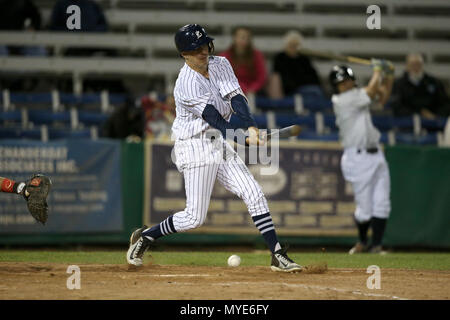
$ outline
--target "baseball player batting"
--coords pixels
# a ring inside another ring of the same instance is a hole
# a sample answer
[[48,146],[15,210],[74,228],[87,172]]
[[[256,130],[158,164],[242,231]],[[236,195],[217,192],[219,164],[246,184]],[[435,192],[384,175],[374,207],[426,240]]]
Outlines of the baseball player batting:
[[[332,97],[333,107],[340,136],[344,151],[341,160],[341,167],[345,180],[352,184],[356,206],[356,210],[354,214],[355,221],[358,228],[359,240],[349,252],[351,254],[365,252],[382,253],[382,239],[391,208],[390,199],[390,178],[388,166],[380,146],[380,133],[373,125],[370,113],[370,105],[378,100],[383,106],[391,93],[394,75],[394,68],[391,62],[380,60],[373,60],[373,74],[370,81],[366,87],[360,88],[356,86],[354,73],[351,68],[343,65],[334,67],[328,76],[335,93]],[[372,243],[368,244],[367,233],[370,226],[372,230]]]
[[[153,241],[163,236],[200,227],[205,221],[214,184],[217,179],[225,188],[238,196],[244,201],[255,224],[261,233],[272,254],[271,267],[272,271],[295,272],[303,268],[288,257],[285,249],[280,246],[266,199],[259,185],[244,163],[224,137],[227,131],[239,129],[229,122],[232,112],[243,120],[249,133],[245,140],[246,145],[264,144],[260,137],[254,120],[249,111],[248,104],[230,64],[226,58],[212,55],[214,51],[213,38],[208,36],[204,28],[197,24],[189,24],[179,29],[175,35],[175,42],[178,52],[185,62],[179,73],[174,90],[174,95],[176,106],[176,116],[172,128],[175,139],[174,149],[177,169],[184,175],[186,194],[186,208],[182,211],[173,214],[159,224],[150,228],[144,226],[131,233],[129,249],[126,256],[129,264],[139,266],[143,264],[143,255]],[[208,129],[219,130],[221,134],[212,138],[206,133]]]

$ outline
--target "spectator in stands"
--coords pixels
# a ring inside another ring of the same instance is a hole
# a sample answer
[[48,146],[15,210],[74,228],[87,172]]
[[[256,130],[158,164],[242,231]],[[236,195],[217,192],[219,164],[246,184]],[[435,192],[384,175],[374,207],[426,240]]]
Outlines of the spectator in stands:
[[[108,25],[102,9],[95,1],[89,0],[58,0],[53,8],[51,16],[50,29],[56,31],[70,31],[93,32],[106,32],[108,29]],[[72,14],[67,12],[67,8],[72,5],[76,5],[80,8],[81,18],[80,29],[69,30],[67,27],[67,20]]]
[[[59,0],[53,8],[51,15],[50,30],[57,31],[80,32],[108,32],[108,24],[102,9],[95,1],[89,0]],[[115,50],[100,48],[67,48],[64,54],[68,56],[83,56],[100,55],[113,56],[116,54]],[[69,30],[67,26],[67,20],[73,13],[67,13],[67,8],[72,5],[77,5],[80,9],[81,16],[80,29]]]
[[111,115],[105,123],[102,129],[102,136],[117,139],[126,139],[130,141],[140,141],[144,134],[144,128],[145,122],[143,109],[141,107],[140,103],[136,103],[131,99],[127,99],[126,103],[116,109]]
[[[19,31],[32,32],[41,29],[41,15],[39,10],[32,0],[20,0],[14,1],[0,0],[0,30],[5,31]],[[1,79],[1,85],[13,91],[40,91],[45,84],[45,80],[40,77],[30,76],[24,77],[25,72],[16,73],[12,72]],[[47,56],[47,49],[42,45],[35,46],[0,45],[0,56]]]
[[11,31],[24,30],[26,24],[35,30],[39,30],[41,25],[41,16],[39,11],[35,4],[30,0],[18,0],[14,1],[6,0],[0,0],[0,30],[7,30]]
[[437,116],[441,116],[445,117],[450,116],[450,101],[445,91],[443,84],[436,78],[428,74],[424,70],[424,61],[421,54],[411,53],[406,57],[406,70],[403,75],[395,81],[392,94],[389,105],[392,109],[395,116],[406,116],[418,114],[427,119],[433,119]]
[[232,43],[229,49],[219,54],[226,57],[230,62],[242,89],[246,94],[253,93],[261,93],[266,83],[267,75],[264,56],[260,51],[254,48],[252,41],[252,33],[247,27],[237,27],[233,32],[233,38]]
[[[14,1],[0,0],[0,30],[7,31],[31,31],[40,30],[41,26],[41,15],[39,10],[32,0],[20,0]],[[14,55],[37,56],[44,56],[48,54],[44,46],[29,46],[25,47],[21,46],[3,46],[0,50],[1,55]]]
[[299,93],[303,96],[305,106],[319,109],[323,109],[332,106],[329,100],[324,94],[321,86],[319,77],[313,65],[308,57],[299,53],[301,47],[303,42],[303,36],[297,31],[292,31],[288,32],[284,37],[284,50],[275,55],[273,62],[273,71],[270,80],[268,91],[271,98],[280,98],[293,95]]
[[[100,33],[107,32],[109,28],[107,21],[102,8],[96,1],[90,0],[58,0],[54,6],[51,15],[50,24],[49,29],[55,31],[80,32],[93,32]],[[122,79],[113,79],[109,80],[103,79],[90,79],[83,82],[85,91],[98,92],[105,89],[111,92],[124,92],[124,87]],[[64,56],[80,56],[113,57],[117,56],[117,49],[100,48],[90,47],[91,48],[81,47],[70,47],[65,49]],[[69,30],[67,24],[67,19],[74,13],[67,13],[67,8],[72,5],[77,5],[80,9],[81,16],[80,29]]]
[[150,139],[157,138],[161,138],[170,139],[171,134],[171,130],[172,124],[175,118],[175,102],[173,96],[169,95],[166,97],[165,101],[160,101],[155,97],[151,98],[150,96],[146,95],[141,98],[141,105],[145,114],[145,137]]
[[308,57],[299,53],[303,40],[302,35],[296,31],[289,31],[284,37],[284,50],[275,55],[273,62],[273,75],[280,77],[283,94],[284,96],[296,94],[301,86],[312,86],[317,87],[320,91],[320,81],[316,71]]

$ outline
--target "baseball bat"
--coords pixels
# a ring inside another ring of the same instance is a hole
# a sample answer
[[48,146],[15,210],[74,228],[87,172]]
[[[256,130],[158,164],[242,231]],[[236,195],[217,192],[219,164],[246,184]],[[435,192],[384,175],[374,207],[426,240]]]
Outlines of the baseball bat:
[[336,54],[335,53],[316,50],[309,49],[305,48],[298,49],[300,54],[328,59],[340,61],[349,63],[353,63],[365,65],[371,65],[372,63],[371,59],[359,58],[360,57],[347,56]]
[[[301,127],[298,125],[290,125],[292,126],[285,127],[283,128],[278,131],[279,135],[279,138],[286,138],[294,136],[297,136],[301,131]],[[270,139],[271,137],[274,133],[274,131],[272,131],[267,134],[267,139]]]

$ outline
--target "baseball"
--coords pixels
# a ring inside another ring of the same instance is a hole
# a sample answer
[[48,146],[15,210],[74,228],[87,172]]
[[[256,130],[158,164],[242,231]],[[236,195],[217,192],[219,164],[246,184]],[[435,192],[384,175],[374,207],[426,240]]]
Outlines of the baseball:
[[241,259],[239,256],[235,255],[231,255],[228,259],[228,266],[232,267],[236,267],[240,265]]

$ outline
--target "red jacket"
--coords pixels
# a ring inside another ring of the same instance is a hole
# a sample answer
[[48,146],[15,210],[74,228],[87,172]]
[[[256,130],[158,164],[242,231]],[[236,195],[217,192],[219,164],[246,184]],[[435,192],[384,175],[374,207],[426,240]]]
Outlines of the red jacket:
[[249,67],[244,65],[236,66],[231,59],[231,53],[230,49],[219,54],[226,57],[230,62],[233,67],[235,74],[244,93],[251,92],[256,92],[263,88],[265,84],[267,76],[265,61],[263,54],[258,50],[254,49],[253,57],[254,65],[254,72],[252,73]]

